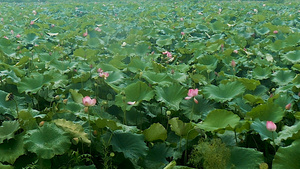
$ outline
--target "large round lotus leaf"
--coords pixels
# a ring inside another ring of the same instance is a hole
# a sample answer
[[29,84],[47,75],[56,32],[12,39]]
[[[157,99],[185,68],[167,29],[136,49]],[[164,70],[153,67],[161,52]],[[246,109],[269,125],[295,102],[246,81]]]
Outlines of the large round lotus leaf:
[[257,132],[258,132],[261,137],[262,140],[266,140],[268,139],[272,140],[277,138],[278,134],[276,132],[272,132],[267,129],[266,126],[266,121],[258,121],[260,120],[256,121],[251,124],[251,128],[255,130]]
[[213,131],[221,129],[228,127],[234,128],[239,122],[240,118],[239,116],[230,111],[229,111],[222,109],[218,109],[214,110],[209,113],[204,121],[204,122],[198,124],[198,127],[207,131]]
[[300,50],[296,50],[298,51],[291,51],[287,53],[283,56],[284,59],[293,63],[294,64],[295,63],[299,63],[300,61]]
[[236,147],[234,147],[231,149],[231,153],[230,162],[228,166],[228,168],[244,169],[249,168],[247,169],[254,168],[259,168],[259,165],[264,162],[264,160],[263,153],[260,152],[250,148]]
[[280,144],[282,140],[286,140],[290,138],[293,138],[298,136],[299,139],[300,131],[300,121],[296,121],[294,125],[290,126],[284,126],[282,129],[278,134],[279,136],[275,139],[275,143],[278,145]]
[[272,121],[276,123],[280,121],[283,117],[284,116],[284,112],[282,108],[276,104],[275,104],[271,102],[267,102],[269,103],[259,105],[251,110],[251,111],[247,113],[247,116],[252,117],[250,118],[255,119],[257,118],[262,121]]
[[7,139],[8,140],[12,138],[14,138],[14,132],[15,132],[19,129],[19,125],[18,121],[5,121],[2,124],[1,128],[0,126],[0,143],[4,143],[2,142]]
[[120,152],[124,154],[125,158],[128,158],[132,160],[135,160],[147,154],[148,148],[145,143],[143,135],[139,134],[135,134],[128,132],[123,132],[119,130],[115,130],[113,134],[110,142],[114,151]]
[[180,105],[181,109],[185,112],[182,113],[189,119],[192,120],[197,121],[201,119],[204,120],[209,112],[215,109],[215,105],[206,99],[199,95],[199,96],[194,97],[198,100],[198,104],[197,104],[192,100],[194,99],[188,100],[183,100]]
[[76,124],[71,121],[68,121],[64,119],[55,119],[57,120],[53,120],[53,121],[56,125],[60,127],[65,131],[69,133],[75,138],[79,138],[79,140],[85,143],[90,144],[91,142],[88,138],[88,134],[84,132],[84,131],[83,127],[79,124]]
[[156,91],[156,97],[157,101],[160,101],[166,104],[166,108],[167,107],[172,110],[178,110],[179,108],[179,104],[186,95],[187,97],[187,90],[185,89],[180,85],[176,83],[175,84],[168,87],[158,87],[160,86],[155,87]]
[[129,84],[125,89],[126,102],[140,101],[144,100],[148,101],[152,99],[154,95],[154,92],[146,83],[139,81],[135,83]]
[[156,42],[157,45],[161,47],[168,45],[171,45],[172,43],[173,38],[174,40],[174,36],[161,35]]
[[143,135],[144,133],[145,139],[145,140],[150,141],[160,140],[164,141],[167,137],[167,130],[159,123],[153,123],[148,129],[144,130]]
[[243,83],[243,85],[247,88],[245,89],[251,90],[252,90],[252,91],[256,89],[256,87],[260,85],[260,81],[252,79],[244,78],[240,78],[237,80]]
[[232,100],[235,96],[242,94],[245,90],[245,88],[243,84],[239,82],[229,82],[226,84],[220,84],[219,86],[211,85],[207,86],[203,88],[203,93],[206,98],[212,99],[218,102],[224,102]]
[[145,71],[147,72],[143,72],[142,77],[148,82],[152,85],[168,86],[172,84],[172,79],[165,73],[157,73],[150,71]]
[[149,66],[147,62],[143,61],[142,61],[140,57],[136,57],[132,58],[130,63],[128,65],[128,70],[130,70],[132,72],[137,73],[144,70]]
[[254,68],[253,72],[253,76],[254,78],[259,80],[268,79],[271,75],[271,68],[269,67],[261,68],[263,67],[258,67]]
[[49,84],[52,78],[52,77],[48,75],[44,75],[39,73],[32,73],[27,77],[23,77],[21,81],[17,86],[20,93],[24,92],[29,93],[27,92],[35,93],[40,90],[43,86]]
[[281,70],[276,72],[273,74],[274,78],[273,76],[272,81],[278,85],[285,85],[289,83],[294,79],[295,75],[295,73],[290,70]]
[[287,147],[279,147],[279,148],[275,155],[273,162],[273,169],[281,169],[285,168],[292,169],[299,169],[300,167],[299,156],[300,158],[300,139],[296,140],[289,146]]
[[41,158],[46,159],[50,159],[54,157],[56,155],[61,155],[63,154],[69,149],[70,145],[70,139],[62,129],[58,128],[55,124],[51,123],[46,123],[40,128],[34,130],[30,130],[25,136],[24,143],[26,148],[31,152],[35,153]]
[[[23,146],[23,139],[22,135],[20,135],[14,139],[10,139],[9,141],[5,141],[4,143],[0,144],[0,161],[3,162],[8,162],[11,164],[13,164],[17,158],[25,153]],[[0,167],[2,169],[1,166]]]

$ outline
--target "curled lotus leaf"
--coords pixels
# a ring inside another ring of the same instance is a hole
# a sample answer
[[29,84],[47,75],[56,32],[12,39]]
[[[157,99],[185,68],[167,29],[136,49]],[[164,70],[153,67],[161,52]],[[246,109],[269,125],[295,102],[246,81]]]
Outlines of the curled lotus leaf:
[[34,130],[30,130],[24,137],[24,144],[26,149],[31,152],[35,153],[41,158],[46,159],[50,159],[54,157],[56,155],[61,155],[63,154],[69,149],[70,145],[70,140],[69,138],[64,131],[52,123],[47,123],[45,124],[39,128]]
[[88,134],[84,132],[84,131],[83,127],[79,124],[73,123],[72,121],[68,121],[64,119],[57,119],[52,121],[54,122],[54,123],[68,133],[70,133],[74,138],[78,138],[83,142],[89,144],[92,142],[88,139]]

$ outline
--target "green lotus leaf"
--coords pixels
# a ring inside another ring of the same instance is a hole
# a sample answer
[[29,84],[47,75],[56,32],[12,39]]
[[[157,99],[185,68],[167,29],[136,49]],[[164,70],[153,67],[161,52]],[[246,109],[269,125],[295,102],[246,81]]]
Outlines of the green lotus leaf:
[[257,34],[263,35],[267,34],[271,31],[266,27],[264,27],[260,29],[256,29],[256,31],[259,33]]
[[19,129],[19,125],[18,121],[4,121],[0,127],[0,144],[3,143],[4,140],[8,140],[12,138],[14,138],[14,133]]
[[294,64],[297,63],[299,63],[300,61],[300,50],[296,50],[298,51],[291,51],[287,53],[284,55],[283,56],[284,59]]
[[173,38],[174,40],[174,36],[171,36],[164,35],[160,36],[156,42],[157,45],[161,47],[168,45],[171,45],[172,43]]
[[28,131],[26,135],[24,137],[24,144],[26,149],[31,152],[35,153],[41,158],[46,159],[50,159],[54,157],[56,155],[61,155],[63,154],[69,149],[70,145],[70,140],[69,138],[63,130],[63,129],[58,128],[55,124],[51,123],[45,123],[43,126],[37,129],[32,130]]
[[[15,138],[16,139],[11,139],[8,141],[1,144],[0,145],[0,161],[3,162],[7,162],[11,164],[13,164],[19,156],[23,155],[25,152],[24,148],[23,147],[23,137],[24,136],[20,135]],[[0,164],[0,168],[2,169],[1,166]]]
[[289,35],[285,40],[286,44],[289,46],[296,46],[300,41],[300,34],[298,33],[296,34],[292,33],[294,34],[289,34]]
[[223,31],[225,27],[227,27],[225,24],[220,21],[217,21],[211,24],[212,29],[216,32]]
[[284,116],[284,112],[282,108],[278,105],[271,102],[267,102],[266,104],[262,104],[255,107],[249,112],[248,111],[247,116],[252,117],[250,118],[255,119],[257,118],[262,121],[272,121],[275,123],[279,122],[283,117]]
[[203,56],[198,58],[198,63],[200,63],[196,65],[196,68],[201,70],[200,66],[201,67],[203,65],[207,68],[204,70],[208,70],[207,69],[212,71],[216,69],[218,63],[218,59],[216,57],[209,55],[205,55]]
[[270,44],[265,47],[266,48],[274,52],[277,52],[281,50],[286,47],[286,43],[282,40],[276,40],[275,42]]
[[79,91],[71,89],[69,91],[71,94],[72,98],[74,101],[75,102],[81,104],[82,102],[83,95],[77,92]]
[[136,101],[140,102],[140,101],[144,100],[148,101],[152,99],[154,95],[154,92],[146,83],[139,81],[135,83],[129,84],[125,89],[126,102],[131,101],[131,102]]
[[79,138],[79,140],[85,143],[90,144],[91,144],[91,142],[88,137],[88,134],[84,132],[84,131],[83,127],[79,124],[73,123],[72,121],[68,121],[64,119],[57,119],[52,121],[58,126],[62,128],[66,132],[71,134],[73,138]]
[[168,164],[168,161],[166,159],[167,157],[171,157],[172,155],[172,149],[170,149],[165,143],[161,143],[159,144],[155,144],[149,151],[143,162],[143,167],[146,169],[148,169],[161,168],[167,164]]
[[191,140],[195,138],[198,134],[198,133],[195,128],[195,127],[192,122],[188,123],[185,123],[177,118],[173,118],[168,121],[169,125],[170,123],[171,129],[171,130],[175,132],[175,134],[181,137],[186,137],[186,138]]
[[206,98],[212,99],[218,102],[222,102],[221,103],[232,100],[235,97],[243,93],[244,93],[245,89],[244,85],[242,83],[238,82],[229,82],[226,84],[220,84],[219,86],[211,85],[207,86],[203,88],[203,93]]
[[[7,97],[9,93],[8,93],[4,91],[0,90],[0,110],[1,114],[9,114],[15,117],[17,117],[17,114],[15,108],[16,110],[16,104],[13,100],[7,101],[6,102],[6,97]],[[19,96],[14,96],[14,99],[21,103],[23,102],[22,98],[18,97]],[[20,108],[23,106],[19,104],[18,107]]]
[[32,112],[34,110],[30,109],[23,109],[19,111],[19,120],[21,128],[25,130],[29,130],[33,129],[37,127],[37,123]]
[[279,148],[275,155],[273,162],[272,168],[275,169],[279,169],[286,168],[295,169],[300,168],[299,158],[300,154],[300,139],[296,140],[289,146],[285,147],[279,147]]
[[147,155],[148,147],[147,147],[145,142],[144,141],[144,136],[140,134],[136,134],[128,132],[129,133],[118,130],[115,130],[113,134],[111,140],[110,144],[111,144],[114,151],[120,152],[124,154],[125,158],[128,158],[132,160],[136,160],[142,157]]
[[300,132],[300,123],[298,120],[294,125],[290,126],[284,126],[282,129],[278,134],[279,136],[275,139],[275,143],[278,145],[280,144],[282,140],[286,140],[290,138],[293,138],[295,136],[299,136]]
[[74,166],[73,169],[97,169],[95,165],[88,165],[90,166],[83,165],[85,166]]
[[260,81],[252,79],[244,78],[239,78],[238,81],[242,82],[244,86],[245,86],[247,90],[252,90],[252,91],[256,89],[256,87],[260,85]]
[[82,71],[82,72],[75,74],[72,78],[72,82],[75,83],[79,83],[86,82],[89,78],[90,80],[90,74],[91,76],[90,72],[88,72]]
[[103,41],[97,38],[89,38],[87,41],[88,46],[92,48],[98,48],[96,49],[102,48],[102,47],[104,43]]
[[254,78],[259,80],[268,79],[271,75],[271,69],[272,68],[268,67],[263,68],[258,66],[254,68],[253,72],[253,76]]
[[5,165],[1,163],[0,164],[0,168],[3,169],[14,169],[14,167],[10,165]]
[[148,65],[148,63],[144,61],[140,60],[142,59],[138,57],[135,57],[131,59],[131,61],[128,65],[128,69],[132,72],[137,73],[142,71],[145,70],[145,69]]
[[214,131],[228,127],[233,128],[239,123],[240,117],[232,112],[222,109],[217,109],[212,111],[207,115],[207,116],[205,120],[201,123],[197,124],[198,127],[207,131]]
[[123,128],[119,126],[115,121],[107,119],[98,118],[95,122],[95,123],[100,129],[108,127],[110,129],[114,131],[115,130],[121,129]]
[[44,86],[49,84],[52,78],[52,77],[48,75],[44,75],[39,73],[31,73],[28,77],[24,77],[22,78],[20,83],[17,85],[18,89],[19,92],[21,93],[25,92],[26,93],[32,92],[30,93],[36,93]]
[[261,97],[250,94],[247,94],[243,96],[243,98],[252,104],[260,104],[264,103],[264,101]]
[[204,31],[203,32],[209,31],[209,28],[208,27],[204,25],[199,24],[195,27],[200,31]]
[[167,130],[159,123],[153,123],[148,129],[144,130],[143,135],[144,133],[145,139],[145,140],[149,141],[152,142],[150,141],[160,140],[165,141],[167,137]]
[[236,146],[231,149],[231,153],[230,162],[228,166],[228,168],[238,168],[242,169],[249,168],[259,168],[259,165],[264,162],[264,160],[263,153],[260,152],[250,148],[236,147]]
[[286,85],[291,82],[294,78],[295,77],[295,73],[290,70],[282,70],[278,71],[275,73],[273,75],[272,81],[278,85]]
[[34,43],[38,38],[38,36],[34,33],[31,33],[27,34],[27,35],[25,39],[24,38],[25,42],[32,44],[34,44]]
[[276,132],[272,132],[267,129],[266,126],[266,121],[262,121],[256,120],[258,121],[254,121],[251,125],[251,128],[255,130],[257,132],[258,132],[261,137],[262,140],[266,140],[268,139],[273,140],[277,138],[278,134]]
[[300,88],[300,74],[297,74],[295,78],[294,78],[292,82],[295,86],[295,87]]
[[214,104],[210,102],[206,99],[199,95],[199,96],[194,97],[198,100],[198,104],[191,100],[184,100],[182,101],[180,106],[183,111],[184,111],[183,114],[189,119],[195,121],[197,121],[201,119],[204,120],[209,112],[215,109],[215,104]]
[[172,84],[172,79],[165,73],[158,73],[146,71],[147,72],[143,72],[142,77],[152,85],[168,86]]
[[147,43],[143,42],[139,43],[135,48],[136,48],[136,52],[139,56],[143,56],[150,52],[149,46],[152,46]]
[[156,97],[157,101],[160,101],[166,104],[167,107],[172,110],[178,110],[179,108],[179,104],[186,95],[187,97],[187,90],[185,89],[180,85],[176,83],[175,84],[168,87],[158,87],[160,86],[155,87],[156,91]]

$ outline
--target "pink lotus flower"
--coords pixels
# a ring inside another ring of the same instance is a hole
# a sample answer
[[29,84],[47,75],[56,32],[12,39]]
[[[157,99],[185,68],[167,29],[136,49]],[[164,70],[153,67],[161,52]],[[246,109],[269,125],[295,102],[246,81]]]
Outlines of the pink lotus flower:
[[36,22],[32,21],[31,20],[30,25],[32,25]]
[[266,124],[267,131],[268,130],[273,132],[274,130],[275,132],[277,127],[275,123],[271,121],[267,121]]
[[168,56],[167,57],[171,60],[168,61],[173,61],[174,59],[174,57],[172,57],[172,53],[167,51],[161,53]]
[[2,38],[8,39],[10,39],[6,36],[5,36]]
[[51,24],[52,29],[54,26],[55,28],[55,24]]
[[238,50],[235,50],[232,52],[238,54]]
[[105,78],[103,79],[107,79],[108,76],[109,78],[109,73],[107,72],[103,72],[99,73],[99,76]]
[[190,100],[190,99],[194,98],[194,102],[197,104],[198,104],[198,100],[195,98],[198,94],[198,89],[189,89],[188,93],[188,97],[185,97],[186,100]]
[[21,36],[22,35],[18,34],[17,33],[16,38],[20,38]]
[[276,30],[274,30],[273,33],[276,34],[279,32]]
[[290,103],[286,105],[285,108],[287,110],[289,110],[291,107],[291,103]]
[[10,34],[14,34],[14,31],[13,30],[9,31],[12,33]]
[[95,31],[101,32],[102,31],[98,26],[97,28],[96,26]]
[[180,21],[183,21],[185,19],[181,18],[180,17]]
[[185,33],[183,32],[181,32],[181,35],[185,35]]
[[34,9],[32,12],[35,16],[37,13]]
[[96,103],[96,99],[92,99],[88,96],[85,96],[82,100],[82,102],[85,106],[89,107],[90,106],[94,106]]

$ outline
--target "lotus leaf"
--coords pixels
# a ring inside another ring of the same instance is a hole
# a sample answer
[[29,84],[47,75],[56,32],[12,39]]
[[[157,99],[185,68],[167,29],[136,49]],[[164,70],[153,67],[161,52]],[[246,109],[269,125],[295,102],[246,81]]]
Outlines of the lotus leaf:
[[63,154],[69,149],[70,145],[70,140],[68,136],[66,136],[66,132],[56,126],[55,124],[51,123],[45,123],[43,126],[37,129],[32,130],[28,131],[26,135],[24,137],[24,142],[25,148],[31,152],[35,153],[41,158],[46,159],[50,159],[54,157],[56,155],[61,155]]
[[289,168],[293,169],[300,168],[299,158],[300,154],[300,139],[296,140],[289,146],[285,147],[279,147],[279,148],[275,155],[272,168],[276,169]]
[[298,51],[291,51],[287,53],[283,56],[284,59],[294,64],[295,63],[299,63],[300,61],[300,50],[296,50]]
[[258,132],[261,137],[262,140],[266,140],[268,139],[273,140],[277,138],[278,134],[276,132],[272,132],[267,129],[266,126],[266,121],[262,121],[256,120],[258,121],[254,121],[251,125],[251,128],[255,130],[257,132]]
[[32,73],[28,76],[30,77],[23,77],[18,85],[18,89],[20,93],[24,93],[22,92],[29,93],[36,93],[44,86],[49,85],[50,82],[53,77],[49,76],[50,75],[45,75],[38,73]]
[[204,121],[204,122],[197,124],[198,127],[207,131],[214,131],[228,127],[233,128],[239,123],[240,117],[232,112],[230,111],[225,110],[221,109],[217,109],[215,110],[214,110],[209,113]]
[[282,85],[287,85],[289,83],[294,79],[295,75],[295,73],[289,70],[283,71],[285,70],[282,70],[275,72],[273,75],[272,81],[279,85],[284,86]]
[[[19,156],[23,155],[25,152],[24,148],[23,147],[23,137],[24,136],[20,135],[15,138],[16,139],[11,139],[8,141],[4,143],[0,144],[0,161],[3,162],[7,162],[11,164],[13,164]],[[0,166],[1,168],[1,164]]]
[[175,132],[175,134],[181,137],[185,137],[190,140],[195,138],[198,134],[193,123],[185,123],[177,118],[171,118],[168,123],[170,124],[171,128],[171,130]]
[[227,167],[232,168],[230,167],[239,168],[258,168],[260,164],[264,162],[263,157],[263,153],[260,152],[250,148],[237,147],[233,147],[231,150],[230,165]]
[[19,125],[18,121],[5,121],[2,124],[1,128],[0,126],[0,143],[3,143],[4,140],[8,140],[12,138],[14,138],[14,133],[19,129]]
[[153,123],[148,129],[144,130],[143,135],[144,133],[145,139],[145,140],[149,141],[152,142],[150,141],[160,140],[165,141],[167,137],[167,130],[159,123]]
[[229,82],[226,84],[221,84],[218,86],[213,85],[209,85],[203,88],[203,93],[206,98],[209,98],[221,103],[232,100],[235,97],[241,94],[245,91],[245,88],[243,84],[239,82]]
[[91,144],[91,142],[88,137],[88,134],[84,132],[84,131],[83,127],[79,124],[77,124],[71,121],[68,121],[64,119],[57,119],[52,121],[54,122],[54,123],[68,133],[70,133],[71,134],[73,138],[79,138],[79,140],[85,143],[90,144]]
[[175,83],[175,84],[168,87],[158,87],[160,86],[155,87],[156,91],[156,99],[159,101],[161,101],[166,104],[166,106],[170,108],[172,110],[177,110],[179,109],[179,105],[182,100],[187,94],[187,90],[186,90],[181,86],[179,84]]
[[282,140],[286,140],[290,138],[293,138],[295,136],[299,138],[300,130],[300,123],[298,120],[294,125],[290,126],[284,126],[280,132],[277,134],[280,135],[276,138],[275,142],[278,146],[280,144]]
[[171,149],[169,149],[165,143],[161,143],[159,144],[155,144],[149,151],[143,162],[144,166],[145,169],[146,169],[160,168],[164,166],[169,162],[165,159],[168,157],[170,157],[172,156],[172,152]]
[[119,130],[115,130],[111,139],[111,144],[114,151],[120,152],[124,154],[125,158],[128,158],[132,160],[137,160],[137,159],[147,155],[148,148],[145,143],[143,135],[139,134],[136,134],[128,132],[123,132]]
[[250,118],[255,119],[257,118],[261,120],[262,121],[272,121],[275,123],[279,122],[283,117],[284,116],[284,112],[282,108],[276,104],[273,103],[269,101],[268,103],[259,105],[254,108],[249,112],[248,111],[247,116],[252,117]]

